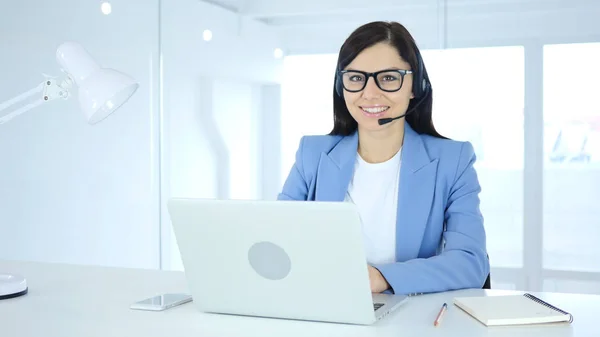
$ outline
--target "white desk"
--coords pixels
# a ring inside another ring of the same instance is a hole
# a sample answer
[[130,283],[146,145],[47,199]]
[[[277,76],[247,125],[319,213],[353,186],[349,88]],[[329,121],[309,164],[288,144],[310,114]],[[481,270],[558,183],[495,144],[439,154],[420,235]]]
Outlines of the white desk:
[[[453,336],[457,337],[498,336],[543,336],[547,337],[570,336],[583,337],[600,335],[596,313],[600,310],[600,296],[563,294],[535,293],[545,300],[572,313],[575,321],[570,325],[506,327],[487,328],[451,304],[453,296],[471,294],[483,294],[484,290],[472,290],[412,297],[403,307],[372,326],[360,326],[200,313],[191,302],[162,312],[137,311],[128,309],[131,303],[153,295],[168,292],[188,292],[183,273],[175,272],[22,262],[0,261],[0,272],[19,273],[28,279],[29,293],[23,297],[0,301],[0,337],[43,337],[125,336],[129,337],[220,336],[294,337],[339,336],[351,337],[386,336]],[[450,305],[440,327],[431,326],[441,305],[445,300]],[[491,294],[507,293],[503,291],[487,291]]]

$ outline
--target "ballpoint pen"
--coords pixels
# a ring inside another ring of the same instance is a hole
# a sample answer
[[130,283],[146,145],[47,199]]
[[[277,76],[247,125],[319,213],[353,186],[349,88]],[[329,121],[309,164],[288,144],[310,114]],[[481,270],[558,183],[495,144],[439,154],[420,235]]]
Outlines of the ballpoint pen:
[[437,327],[439,325],[444,314],[447,309],[447,303],[444,303],[441,308],[434,322],[434,326],[436,326]]

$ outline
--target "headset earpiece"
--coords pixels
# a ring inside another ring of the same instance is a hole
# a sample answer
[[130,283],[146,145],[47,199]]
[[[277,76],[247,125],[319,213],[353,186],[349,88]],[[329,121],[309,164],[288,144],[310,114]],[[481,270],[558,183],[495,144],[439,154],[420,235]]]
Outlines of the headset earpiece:
[[342,91],[343,89],[341,85],[340,84],[340,80],[339,82],[336,78],[335,83],[335,91],[338,95],[338,96],[342,97],[343,96]]
[[417,61],[417,71],[414,75],[413,92],[416,98],[420,98],[428,92],[430,88],[430,84],[426,69],[425,68],[423,60],[419,50],[415,44],[415,50]]
[[335,81],[335,89],[338,96],[343,97],[343,85],[339,77],[341,77],[340,76],[336,74]]

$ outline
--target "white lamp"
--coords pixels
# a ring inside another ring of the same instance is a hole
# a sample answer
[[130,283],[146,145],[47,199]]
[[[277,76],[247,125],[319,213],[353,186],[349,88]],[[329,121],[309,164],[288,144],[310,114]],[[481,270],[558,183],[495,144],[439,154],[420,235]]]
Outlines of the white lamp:
[[[78,88],[79,106],[89,124],[95,124],[104,119],[127,101],[138,89],[139,84],[129,76],[112,69],[102,68],[88,53],[81,45],[73,42],[66,42],[59,46],[56,56],[58,63],[66,74],[66,78],[59,82],[47,76],[47,79],[35,88],[3,103],[0,103],[0,112],[34,94],[40,94],[39,98],[33,102],[0,117],[0,124],[4,124],[15,117],[43,103],[59,98],[67,99],[70,95],[70,91],[74,83]],[[26,279],[20,275],[0,274],[0,300],[25,295],[28,291]]]
[[0,124],[4,124],[13,118],[43,103],[59,98],[67,99],[70,95],[70,90],[74,84],[78,87],[79,105],[87,120],[91,125],[101,121],[117,109],[133,95],[139,86],[132,78],[115,70],[101,67],[87,52],[81,45],[73,42],[66,42],[59,46],[56,56],[59,64],[66,74],[66,78],[60,82],[48,77],[45,81],[33,89],[5,102],[0,104],[0,112],[32,95],[41,93],[39,99],[0,118]]

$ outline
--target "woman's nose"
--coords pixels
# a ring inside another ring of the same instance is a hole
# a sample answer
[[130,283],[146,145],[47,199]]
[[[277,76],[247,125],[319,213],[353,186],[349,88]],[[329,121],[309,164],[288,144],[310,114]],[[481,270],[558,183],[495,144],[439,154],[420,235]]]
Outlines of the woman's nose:
[[370,77],[367,81],[365,88],[363,90],[363,96],[366,98],[376,98],[381,96],[381,91],[377,85],[375,81],[375,79]]

